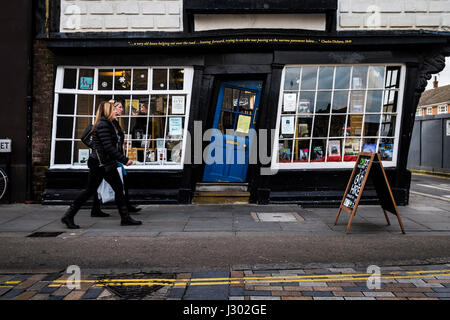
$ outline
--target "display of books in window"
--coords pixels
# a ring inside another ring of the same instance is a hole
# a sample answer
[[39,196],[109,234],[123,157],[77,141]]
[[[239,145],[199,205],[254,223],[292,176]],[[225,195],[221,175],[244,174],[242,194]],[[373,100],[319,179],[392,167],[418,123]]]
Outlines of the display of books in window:
[[307,148],[303,148],[305,149],[299,149],[298,152],[298,159],[297,161],[303,162],[307,162],[309,158],[309,149]]
[[363,146],[362,151],[365,152],[376,152],[376,144],[372,143],[364,143]]
[[393,144],[391,143],[380,143],[379,148],[379,153],[381,157],[382,160],[388,161],[392,161],[393,157]]
[[344,161],[356,161],[357,157],[359,153],[359,140],[357,139],[347,139],[345,140],[344,151]]
[[327,161],[341,161],[341,141],[339,140],[329,140],[328,145],[328,152]]
[[312,151],[312,156],[311,161],[316,161],[321,162],[319,161],[324,161],[325,157],[324,156],[324,148],[321,146],[313,146]]
[[291,150],[290,148],[286,148],[283,146],[281,146],[279,150],[279,161],[282,162],[290,162],[291,158]]
[[309,128],[307,123],[299,123],[298,126],[298,137],[309,137],[310,135]]

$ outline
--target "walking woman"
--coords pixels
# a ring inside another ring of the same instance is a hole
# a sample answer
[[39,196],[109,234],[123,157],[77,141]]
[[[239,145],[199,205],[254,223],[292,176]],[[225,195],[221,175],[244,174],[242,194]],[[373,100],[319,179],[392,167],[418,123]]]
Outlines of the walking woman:
[[117,161],[125,165],[131,165],[133,162],[119,152],[117,145],[119,141],[118,133],[112,122],[117,119],[117,114],[114,110],[114,104],[107,102],[101,102],[98,108],[92,134],[93,144],[93,151],[88,160],[89,172],[87,189],[82,191],[71,205],[61,220],[69,229],[77,229],[80,227],[74,223],[74,219],[75,215],[81,207],[92,195],[96,194],[97,189],[104,178],[111,186],[115,193],[115,201],[121,217],[121,225],[141,225],[142,221],[137,221],[131,218],[127,209],[125,198],[123,192],[123,185],[117,170]]
[[[119,166],[122,166],[123,177],[123,181],[125,196],[125,202],[129,213],[137,213],[142,209],[136,207],[132,205],[129,199],[128,190],[128,179],[126,171],[119,161]],[[117,146],[120,153],[124,154],[123,146],[124,140],[124,133],[119,123],[118,119],[112,120],[112,122],[117,132],[118,140]],[[91,214],[92,217],[109,217],[109,215],[101,210],[101,205],[98,196],[94,196],[92,209]],[[113,99],[108,101],[109,103],[113,104],[113,110],[116,114],[117,118],[121,116],[123,112],[123,105],[122,101]]]

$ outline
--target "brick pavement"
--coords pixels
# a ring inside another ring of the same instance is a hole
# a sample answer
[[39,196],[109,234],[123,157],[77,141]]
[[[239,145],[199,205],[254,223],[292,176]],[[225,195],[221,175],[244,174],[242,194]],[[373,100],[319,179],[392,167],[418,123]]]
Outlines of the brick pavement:
[[439,265],[391,267],[381,268],[379,287],[369,288],[367,280],[373,274],[364,272],[361,268],[335,268],[280,270],[242,270],[175,273],[171,279],[159,279],[153,274],[138,273],[139,277],[134,274],[99,274],[90,269],[88,274],[82,274],[80,289],[67,288],[65,281],[69,275],[62,273],[0,274],[0,300],[122,300],[130,298],[125,295],[120,296],[106,286],[108,284],[130,289],[134,294],[133,299],[152,300],[321,300],[450,300],[450,263]]

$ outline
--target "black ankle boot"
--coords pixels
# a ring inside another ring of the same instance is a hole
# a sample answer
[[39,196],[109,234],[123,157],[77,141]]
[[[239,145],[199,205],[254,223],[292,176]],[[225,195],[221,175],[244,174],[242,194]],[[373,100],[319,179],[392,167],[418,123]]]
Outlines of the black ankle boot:
[[61,220],[62,223],[66,225],[68,229],[79,229],[80,227],[74,223],[74,217],[78,210],[73,207],[75,206],[71,205]]
[[129,214],[126,206],[123,207],[119,207],[119,211],[121,218],[121,226],[142,225],[141,224],[143,223],[141,221],[133,220],[135,219],[131,218]]
[[100,210],[102,209],[94,209],[94,207],[91,211],[91,217],[108,217],[111,215],[104,212]]

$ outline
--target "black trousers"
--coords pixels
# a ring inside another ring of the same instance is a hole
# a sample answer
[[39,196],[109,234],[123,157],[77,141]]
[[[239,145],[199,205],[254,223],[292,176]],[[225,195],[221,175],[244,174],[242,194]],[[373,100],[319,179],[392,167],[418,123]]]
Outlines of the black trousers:
[[115,193],[115,202],[118,207],[121,214],[124,212],[122,208],[126,207],[126,203],[125,198],[123,192],[123,185],[118,172],[115,168],[107,172],[106,172],[104,168],[99,166],[98,160],[89,157],[88,164],[89,170],[88,183],[87,188],[80,193],[77,197],[72,205],[75,210],[79,210],[84,203],[93,195],[97,196],[97,190],[103,179],[110,184]]

